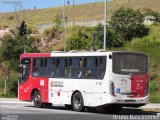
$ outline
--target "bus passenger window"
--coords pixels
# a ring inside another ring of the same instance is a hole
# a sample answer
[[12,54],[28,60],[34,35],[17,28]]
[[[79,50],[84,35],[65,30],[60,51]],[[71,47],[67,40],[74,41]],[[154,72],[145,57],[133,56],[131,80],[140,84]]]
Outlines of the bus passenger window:
[[85,78],[90,78],[92,73],[90,69],[89,69],[85,71]]
[[43,69],[43,59],[34,59],[33,62],[33,69],[32,76],[35,77],[42,77],[44,72]]
[[32,76],[35,77],[36,77],[40,76],[37,68],[33,68]]
[[48,64],[48,68],[50,72],[49,75],[50,73],[49,77],[53,77],[51,78],[55,77],[55,60],[56,59],[52,58],[50,60],[49,58]]
[[99,60],[98,74],[98,79],[103,79],[104,75],[105,75],[106,67],[106,58],[104,57],[100,57]]
[[57,66],[56,71],[56,77],[59,78],[65,78],[65,59],[64,58],[60,58],[56,60],[56,68]]
[[83,59],[81,59],[83,58],[79,59],[78,63],[79,61],[78,71],[77,69],[78,74],[78,78],[79,80],[82,76],[83,72]]

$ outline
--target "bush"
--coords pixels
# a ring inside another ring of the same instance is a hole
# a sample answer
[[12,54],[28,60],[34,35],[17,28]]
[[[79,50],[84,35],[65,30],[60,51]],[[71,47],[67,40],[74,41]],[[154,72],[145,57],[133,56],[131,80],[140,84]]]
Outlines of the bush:
[[55,25],[56,30],[57,29],[61,29],[62,27],[62,19],[61,15],[57,14],[54,19],[53,21]]
[[144,21],[144,17],[140,12],[139,10],[136,10],[129,8],[122,7],[116,11],[111,18],[110,24],[112,28],[121,33],[124,37],[126,41],[130,40],[134,37],[141,37],[147,34],[148,33],[146,28],[145,27],[143,23]]
[[[89,50],[91,47],[92,44],[94,49],[95,50],[104,48],[103,47],[103,41],[104,37],[103,30],[104,26],[101,24],[97,25],[97,26],[92,28],[88,27],[77,27],[77,30],[76,30],[73,28],[70,32],[72,33],[68,39],[69,41],[67,48],[68,50],[75,49],[82,50],[80,49],[85,49]],[[124,39],[121,34],[113,29],[108,27],[107,34],[107,40],[106,45],[108,48],[115,47],[122,47],[124,43]],[[94,41],[93,42],[93,43],[90,42]]]
[[[122,47],[124,43],[124,39],[121,34],[113,29],[108,27],[107,33],[106,44],[107,48],[116,47]],[[100,24],[94,28],[95,30],[95,34],[94,47],[95,49],[99,49],[103,48],[104,37],[103,30],[104,29],[103,25]]]
[[8,25],[3,25],[3,28],[8,28]]
[[108,31],[108,37],[107,38],[108,42],[107,40],[107,45],[105,45],[109,48],[114,47],[116,48],[117,47],[122,47],[124,44],[124,38],[123,38],[121,33],[118,32],[113,29],[110,28]]
[[69,38],[69,43],[67,45],[67,50],[76,50],[89,49],[89,43],[90,43],[88,39],[80,29],[78,32],[77,30],[77,32],[73,34],[73,36]]
[[58,34],[58,30],[54,27],[51,28],[53,29],[45,29],[44,34],[44,35],[50,39],[56,37],[56,34]]
[[15,19],[14,18],[14,16],[10,16],[6,19],[11,20]]
[[51,35],[50,34],[50,31],[52,30],[49,29],[45,29],[44,31],[44,35],[47,36]]

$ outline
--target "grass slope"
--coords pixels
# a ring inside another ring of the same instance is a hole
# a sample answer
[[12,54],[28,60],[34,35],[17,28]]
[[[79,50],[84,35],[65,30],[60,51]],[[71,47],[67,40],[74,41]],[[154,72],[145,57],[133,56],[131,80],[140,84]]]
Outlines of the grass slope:
[[[74,13],[73,10],[73,5],[66,7],[65,12],[66,16],[68,16],[68,20],[70,21],[74,21],[93,20],[99,20],[103,19],[104,15],[104,4],[103,2],[100,2],[96,3],[92,3],[80,5],[76,5],[74,8]],[[31,10],[27,10],[19,12],[18,13],[19,19],[17,20],[21,21],[23,19],[27,21],[27,24],[33,25],[42,24],[53,23],[53,21],[54,17],[58,14],[62,15],[62,7],[58,7],[54,8],[43,9]],[[112,2],[108,2],[108,18],[110,18],[110,17],[115,10],[122,6],[129,7],[136,9],[141,9],[139,10],[143,11],[146,9],[152,9],[152,10],[160,12],[160,0],[113,0]],[[0,26],[5,25],[12,26],[16,26],[17,24],[16,13],[0,13],[0,17],[1,23],[0,21]],[[74,14],[74,18],[73,16]]]

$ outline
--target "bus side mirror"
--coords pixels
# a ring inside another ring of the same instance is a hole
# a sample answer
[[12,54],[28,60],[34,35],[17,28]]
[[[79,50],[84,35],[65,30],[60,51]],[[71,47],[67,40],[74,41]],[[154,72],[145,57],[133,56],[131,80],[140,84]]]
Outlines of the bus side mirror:
[[18,69],[19,73],[21,73],[23,68],[23,66],[24,65],[20,64]]

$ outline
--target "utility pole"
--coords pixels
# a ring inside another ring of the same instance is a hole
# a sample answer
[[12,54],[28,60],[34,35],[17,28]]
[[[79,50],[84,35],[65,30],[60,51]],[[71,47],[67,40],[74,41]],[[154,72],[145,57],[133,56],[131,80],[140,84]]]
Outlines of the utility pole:
[[104,14],[105,12],[104,19],[104,42],[103,49],[106,50],[106,42],[107,34],[106,36],[107,30],[107,0],[105,0],[105,5]]
[[63,2],[63,16],[62,14],[63,19],[62,22],[64,28],[64,18],[65,12],[64,14],[65,8],[65,0]]
[[[66,51],[66,47],[67,37],[66,39],[67,35],[67,18],[68,20],[67,15],[66,16],[64,10],[65,12],[65,0],[62,2],[64,2],[63,5],[63,21],[64,35],[64,51]],[[67,4],[69,5],[70,2],[68,0]]]
[[75,15],[74,13],[74,9],[75,5],[74,7],[75,3],[74,0],[73,1],[73,24],[75,27],[75,18],[74,14]]
[[66,43],[65,45],[66,41],[66,35],[65,22],[65,0],[63,0],[63,16],[62,14],[63,18],[62,23],[63,21],[62,25],[63,23],[64,35],[63,39],[64,41],[64,51],[66,51]]
[[67,31],[67,16],[64,17],[65,21],[65,25],[64,36],[64,51],[66,51],[66,43]]

